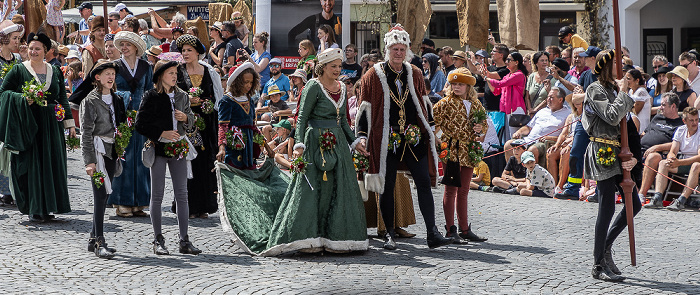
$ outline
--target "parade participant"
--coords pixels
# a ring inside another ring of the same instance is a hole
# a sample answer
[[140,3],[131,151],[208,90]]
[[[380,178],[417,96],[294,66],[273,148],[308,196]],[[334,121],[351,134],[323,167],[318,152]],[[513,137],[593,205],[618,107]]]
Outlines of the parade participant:
[[[121,175],[115,178],[113,185],[113,191],[107,203],[115,206],[117,215],[122,217],[141,216],[149,216],[143,211],[150,202],[150,172],[142,163],[142,149],[147,139],[136,129],[133,134],[130,142],[126,149],[125,161],[122,161],[123,171]],[[114,42],[121,51],[122,56],[116,63],[119,69],[116,79],[117,94],[125,98],[126,110],[137,110],[141,102],[144,92],[153,88],[152,78],[154,69],[144,60],[140,59],[146,49],[145,44],[138,34],[132,32],[122,31],[115,35]]]
[[[205,46],[194,35],[182,35],[176,43],[186,63],[178,65],[178,87],[190,93],[189,98],[191,110],[203,121],[204,127],[193,124],[191,128],[186,130],[188,137],[196,149],[198,156],[191,162],[193,178],[188,180],[188,201],[190,218],[198,217],[205,218],[211,213],[217,212],[216,184],[216,177],[213,171],[215,158],[218,148],[217,140],[218,122],[218,114],[214,108],[223,96],[223,89],[220,82],[220,77],[211,65],[199,60],[200,55],[205,53]],[[197,88],[202,92],[197,96],[192,94],[192,88]]]
[[[596,70],[599,74],[598,81],[591,84],[586,92],[584,103],[584,110],[581,123],[591,139],[584,156],[585,166],[584,172],[585,178],[597,181],[599,204],[599,210],[595,228],[595,234],[593,254],[594,258],[594,265],[592,271],[593,278],[608,281],[618,282],[624,280],[612,259],[611,249],[615,240],[627,225],[626,212],[624,207],[610,227],[615,210],[616,192],[624,194],[619,184],[622,180],[622,169],[630,171],[638,162],[637,156],[641,157],[641,150],[634,149],[633,141],[630,139],[630,148],[635,155],[630,161],[619,163],[617,157],[620,151],[620,121],[632,109],[634,102],[628,95],[629,86],[627,79],[621,79],[616,85],[613,76],[613,65],[614,51],[606,50],[597,55]],[[632,197],[633,204],[625,204],[625,206],[633,206],[633,211],[636,216],[641,207],[640,198]],[[638,134],[632,130],[627,134],[634,135],[638,138]],[[637,197],[637,191],[635,187],[632,195]]]
[[[110,259],[114,257],[114,250],[107,247],[103,232],[103,225],[107,199],[111,191],[111,179],[121,173],[120,156],[116,153],[115,140],[115,134],[118,125],[127,120],[123,99],[114,93],[114,83],[118,66],[112,62],[101,60],[95,66],[90,74],[91,79],[95,82],[94,88],[80,104],[81,139],[82,154],[86,172],[92,179],[93,201],[93,223],[88,244],[88,251],[93,252],[97,257]],[[98,178],[93,177],[96,172],[102,173],[103,184],[94,181]]]
[[[22,62],[19,54],[14,52],[18,51],[20,42],[24,33],[24,29],[23,25],[15,24],[12,21],[7,20],[0,22],[0,67],[4,67],[10,64]],[[13,200],[11,195],[9,178],[3,175],[0,175],[0,193],[2,197],[0,200],[0,206],[12,204]],[[0,85],[3,79],[0,76]]]
[[[45,55],[51,45],[51,39],[43,33],[30,33],[28,37],[29,60],[16,65],[7,73],[0,89],[0,139],[8,150],[18,151],[10,154],[11,178],[15,201],[21,213],[30,215],[30,220],[36,222],[50,221],[55,218],[51,213],[59,214],[71,212],[67,184],[67,158],[64,133],[67,128],[71,137],[76,138],[74,122],[69,106],[66,95],[63,76],[60,69],[44,62]],[[41,105],[31,97],[24,94],[23,88],[25,83],[34,80],[36,84],[41,83],[46,105]],[[63,109],[60,117],[59,109]]]
[[[177,216],[179,231],[179,253],[198,255],[201,251],[193,246],[188,237],[188,218],[189,212],[187,194],[188,162],[197,154],[185,136],[185,130],[194,123],[194,114],[191,109],[187,93],[177,87],[177,69],[178,63],[174,61],[160,61],[156,64],[153,79],[157,87],[146,92],[140,105],[136,119],[136,130],[148,138],[155,154],[150,171],[150,176],[152,183],[150,206],[151,217],[154,233],[153,250],[156,255],[169,255],[162,232],[161,227],[162,210],[161,205],[164,194],[166,164],[169,168],[175,199],[178,205]],[[167,152],[166,148],[168,143],[184,143],[188,146],[189,152]]]
[[116,36],[112,34],[108,34],[104,36],[105,44],[105,48],[106,58],[110,61],[114,61],[118,60],[121,56],[120,52],[117,48],[114,42],[114,36]]
[[91,22],[91,31],[89,37],[90,41],[91,41],[90,45],[86,46],[82,53],[83,73],[90,73],[91,70],[94,64],[97,60],[102,59],[106,56],[105,47],[105,36],[104,18],[101,16],[95,16]]
[[[486,112],[479,100],[473,87],[477,81],[466,68],[458,68],[448,75],[447,81],[451,84],[447,89],[445,98],[436,103],[433,108],[436,132],[443,131],[437,144],[446,144],[449,156],[444,160],[446,169],[442,182],[445,186],[443,201],[443,207],[445,215],[447,236],[453,238],[456,243],[462,243],[462,239],[467,239],[473,241],[482,241],[487,240],[474,234],[468,221],[468,196],[473,170],[479,163],[481,156],[477,155],[477,159],[470,156],[470,146],[474,143],[478,143],[482,137],[482,132],[488,125],[486,118]],[[455,208],[460,230],[454,224]],[[479,112],[483,117],[478,117]]]
[[[254,139],[257,129],[255,126],[255,108],[252,98],[255,94],[260,86],[260,76],[255,72],[253,64],[249,62],[245,62],[236,68],[230,75],[227,81],[227,86],[226,93],[223,97],[219,106],[218,121],[218,153],[216,157],[219,162],[223,162],[235,168],[242,169],[255,169],[256,165],[256,156],[260,151],[260,147],[255,148]],[[239,138],[243,145],[241,149],[232,148],[226,141],[226,133],[233,129],[242,134]]]
[[[360,139],[360,148],[368,147],[369,153],[369,169],[364,178],[366,190],[380,193],[380,210],[388,231],[385,237],[384,249],[392,250],[397,248],[394,239],[394,192],[396,173],[399,162],[408,166],[417,188],[419,206],[426,224],[428,247],[433,248],[452,243],[452,239],[444,238],[435,225],[435,213],[431,186],[436,184],[438,158],[427,110],[429,102],[427,96],[417,96],[426,94],[426,88],[421,70],[407,63],[413,56],[408,47],[410,43],[409,35],[401,25],[396,25],[385,36],[384,40],[389,61],[375,64],[361,79],[361,101],[356,120],[356,133]],[[406,144],[406,135],[401,136],[409,129],[418,130],[412,140],[416,144]]]

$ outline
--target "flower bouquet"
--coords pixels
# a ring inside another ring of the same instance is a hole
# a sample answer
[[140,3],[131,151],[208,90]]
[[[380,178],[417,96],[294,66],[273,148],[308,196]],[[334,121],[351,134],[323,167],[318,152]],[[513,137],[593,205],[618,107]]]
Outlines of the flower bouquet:
[[324,150],[328,151],[332,150],[335,146],[337,142],[336,136],[329,130],[325,130],[324,132],[320,134],[319,139],[319,146],[322,152]]
[[607,167],[611,166],[616,162],[617,156],[613,150],[609,147],[606,148],[602,147],[597,151],[596,156],[596,162],[601,165]]
[[210,114],[214,112],[214,104],[211,100],[207,99],[204,99],[201,106],[203,114]]
[[102,187],[104,184],[105,180],[104,178],[106,177],[104,173],[102,172],[96,171],[98,172],[94,172],[91,177],[92,181],[98,189]]
[[407,142],[408,143],[414,146],[415,146],[419,143],[421,136],[421,132],[419,127],[415,125],[411,125],[409,124],[407,129],[406,129],[404,133],[404,137]]
[[389,137],[388,150],[391,151],[396,151],[401,143],[402,140],[400,135],[399,133],[394,131],[392,127]]
[[186,139],[182,139],[175,142],[166,143],[165,148],[165,155],[169,157],[174,157],[178,160],[185,158],[189,152],[189,144]]
[[447,142],[442,142],[440,145],[440,149],[439,158],[443,163],[447,163],[448,160],[450,155],[450,152],[448,148],[449,147]]
[[472,141],[467,145],[468,155],[469,159],[474,163],[478,163],[482,160],[483,156],[483,149],[481,143],[477,141]]
[[115,132],[115,145],[116,153],[120,158],[120,159],[124,160],[125,150],[129,143],[135,128],[134,122],[136,115],[136,111],[130,110],[127,113],[127,117],[126,121],[121,123],[117,128]]
[[478,108],[478,109],[472,112],[471,115],[471,121],[473,125],[482,123],[484,121],[488,118],[487,117],[485,110],[482,108]]
[[17,63],[16,59],[15,61],[3,65],[1,69],[0,67],[0,79],[4,79],[4,78],[11,68]]
[[356,172],[361,175],[367,171],[368,171],[369,167],[369,160],[366,156],[361,154],[357,152],[353,152],[353,161],[354,167]]
[[65,110],[62,105],[58,104],[56,104],[54,108],[55,112],[56,119],[60,122],[64,120],[65,118],[66,113]]
[[80,148],[81,147],[80,138],[76,137],[72,137],[68,136],[66,139],[66,147],[69,151],[73,151]]
[[236,127],[237,126],[232,126],[230,130],[225,133],[227,146],[232,149],[235,150],[242,150],[246,147],[245,146],[244,136],[240,128]]
[[50,92],[43,92],[46,83],[40,83],[35,79],[30,80],[32,81],[27,81],[22,88],[23,96],[30,99],[35,103],[36,103],[40,106],[46,106],[47,104],[46,100],[46,96],[50,94]]
[[195,114],[195,120],[194,125],[200,130],[205,130],[206,126],[204,119],[198,114]]
[[201,88],[199,87],[193,87],[189,89],[189,95],[191,95],[193,97],[199,98],[203,92]]
[[295,175],[302,174],[305,179],[307,183],[312,190],[314,190],[313,186],[310,183],[310,182],[305,174],[305,171],[306,173],[308,167],[311,163],[308,162],[301,156],[292,161],[290,166],[290,170],[294,176]]
[[266,142],[266,141],[263,135],[258,131],[258,132],[254,134],[253,141],[255,143],[262,147]]

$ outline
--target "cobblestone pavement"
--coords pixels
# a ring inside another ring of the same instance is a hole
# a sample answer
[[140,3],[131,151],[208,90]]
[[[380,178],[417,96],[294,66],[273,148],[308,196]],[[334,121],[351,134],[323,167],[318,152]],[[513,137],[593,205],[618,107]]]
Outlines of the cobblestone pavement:
[[[591,279],[593,229],[597,211],[597,204],[582,202],[500,195],[473,191],[470,195],[470,219],[476,232],[489,238],[488,242],[449,246],[432,250],[427,248],[422,220],[407,229],[419,235],[414,239],[400,239],[398,251],[383,251],[380,239],[371,238],[369,252],[353,254],[301,254],[270,258],[255,257],[242,253],[221,229],[217,213],[206,219],[190,220],[190,238],[204,253],[198,256],[181,255],[157,256],[151,252],[152,229],[148,218],[118,218],[110,207],[105,229],[107,241],[118,250],[115,260],[101,260],[85,250],[91,222],[91,194],[78,153],[69,153],[69,170],[72,213],[58,216],[60,221],[42,224],[31,223],[13,207],[0,207],[0,293],[7,294],[23,293],[120,294],[190,293],[293,294],[382,294],[386,293],[419,294],[700,294],[700,247],[699,238],[700,219],[697,211],[675,212],[645,209],[635,218],[638,267],[630,266],[626,230],[615,244],[615,259],[628,279],[619,285]],[[176,253],[177,229],[175,215],[166,209],[163,228],[168,247]],[[434,191],[438,224],[443,225],[441,188]],[[172,200],[172,192],[168,183],[166,200]],[[369,229],[368,234],[375,234],[377,230]]]

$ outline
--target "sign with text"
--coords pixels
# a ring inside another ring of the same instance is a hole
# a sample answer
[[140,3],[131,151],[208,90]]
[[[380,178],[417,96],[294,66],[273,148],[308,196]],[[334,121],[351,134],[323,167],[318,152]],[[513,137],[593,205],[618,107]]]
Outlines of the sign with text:
[[209,10],[208,6],[187,6],[187,19],[192,20],[197,18],[201,16],[202,20],[208,21],[209,19]]
[[330,43],[342,44],[342,14],[341,10],[343,1],[351,1],[349,0],[312,0],[284,1],[272,1],[271,10],[271,18],[270,53],[274,56],[291,56],[298,55],[298,46],[301,41],[307,39],[313,43],[315,50],[319,47],[320,43],[318,35],[319,29],[324,26],[331,29],[335,41]]
[[299,56],[276,56],[276,58],[278,58],[282,60],[282,69],[285,70],[295,70],[297,66],[297,65],[301,59]]

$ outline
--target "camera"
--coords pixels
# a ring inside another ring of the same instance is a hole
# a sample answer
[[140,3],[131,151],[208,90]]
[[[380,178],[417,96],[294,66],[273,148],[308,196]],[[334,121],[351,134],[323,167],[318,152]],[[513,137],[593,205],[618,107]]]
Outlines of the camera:
[[547,67],[545,68],[546,72],[551,74],[551,68]]

